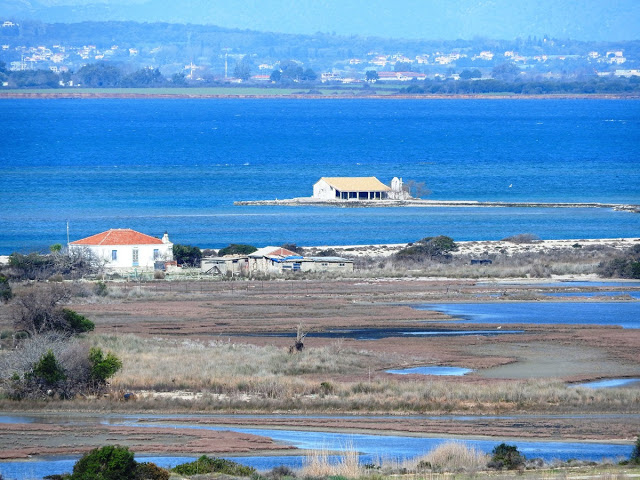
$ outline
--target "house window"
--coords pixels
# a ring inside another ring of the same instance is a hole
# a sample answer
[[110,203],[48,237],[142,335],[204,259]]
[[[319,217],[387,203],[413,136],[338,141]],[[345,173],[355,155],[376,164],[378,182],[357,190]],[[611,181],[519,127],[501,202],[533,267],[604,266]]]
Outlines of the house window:
[[133,248],[132,254],[133,266],[138,266],[139,264],[139,251],[137,247],[135,248]]
[[154,249],[153,254],[154,260],[155,260],[159,259],[160,255],[159,249]]
[[113,261],[117,261],[117,250],[112,250],[111,255],[111,260]]

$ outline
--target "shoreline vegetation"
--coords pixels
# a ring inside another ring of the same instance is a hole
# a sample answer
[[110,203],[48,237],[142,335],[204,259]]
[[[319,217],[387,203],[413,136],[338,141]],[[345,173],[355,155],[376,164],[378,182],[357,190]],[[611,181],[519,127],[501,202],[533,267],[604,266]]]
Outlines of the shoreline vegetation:
[[301,91],[305,89],[275,89],[226,88],[212,87],[210,88],[132,88],[78,89],[57,90],[53,89],[18,89],[0,91],[0,99],[92,99],[96,98],[109,99],[139,99],[150,98],[183,99],[187,98],[200,99],[391,99],[414,100],[463,99],[595,99],[618,100],[639,100],[640,96],[636,93],[562,93],[520,94],[508,92],[500,93],[462,93],[440,94],[410,94],[394,91],[369,92],[365,90],[357,91],[344,91],[327,89],[325,93],[315,90]]

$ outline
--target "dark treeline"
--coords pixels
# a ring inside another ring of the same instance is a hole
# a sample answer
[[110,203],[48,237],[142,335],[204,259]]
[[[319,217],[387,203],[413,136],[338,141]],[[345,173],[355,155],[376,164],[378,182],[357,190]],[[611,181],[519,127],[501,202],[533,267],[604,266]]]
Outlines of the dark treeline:
[[169,78],[164,77],[158,69],[144,68],[126,74],[123,69],[108,63],[95,63],[84,66],[74,73],[70,72],[56,73],[50,70],[35,70],[13,71],[7,70],[5,63],[0,61],[0,81],[8,83],[9,88],[56,88],[65,86],[78,85],[93,88],[135,88],[174,86],[186,86],[184,75],[177,74]]
[[568,81],[561,80],[527,81],[506,81],[491,79],[478,81],[460,80],[426,80],[422,82],[415,82],[399,91],[403,94],[482,94],[505,93],[534,95],[543,94],[640,94],[640,77],[632,77],[630,78],[602,78]]

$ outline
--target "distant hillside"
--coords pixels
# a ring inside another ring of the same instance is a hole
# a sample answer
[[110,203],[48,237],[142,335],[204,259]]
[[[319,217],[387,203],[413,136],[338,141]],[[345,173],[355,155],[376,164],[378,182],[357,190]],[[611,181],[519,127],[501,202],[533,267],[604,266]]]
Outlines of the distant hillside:
[[636,0],[617,0],[610,2],[599,0],[538,0],[534,1],[494,0],[450,0],[444,1],[390,0],[323,0],[227,0],[223,1],[193,0],[0,0],[0,13],[14,18],[45,21],[51,23],[75,23],[95,20],[182,23],[220,25],[225,27],[289,33],[335,32],[344,35],[373,35],[394,38],[409,38],[470,39],[481,36],[504,39],[547,35],[551,37],[601,41],[639,39],[640,3]]

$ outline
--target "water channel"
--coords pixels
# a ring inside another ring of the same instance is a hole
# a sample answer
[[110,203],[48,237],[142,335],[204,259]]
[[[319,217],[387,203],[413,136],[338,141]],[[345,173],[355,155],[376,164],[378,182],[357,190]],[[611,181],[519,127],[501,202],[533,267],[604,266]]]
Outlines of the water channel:
[[437,311],[462,319],[464,323],[487,324],[575,324],[619,326],[630,329],[640,329],[640,302],[599,302],[592,302],[554,302],[550,303],[536,302],[492,303],[420,304],[413,306],[417,309]]
[[[338,452],[355,448],[360,454],[360,463],[402,462],[424,454],[440,444],[452,439],[445,437],[421,437],[319,432],[311,430],[284,430],[269,428],[250,428],[221,426],[215,425],[216,416],[182,415],[171,416],[127,415],[92,417],[40,417],[0,415],[0,423],[32,423],[37,422],[60,425],[71,422],[95,423],[142,428],[167,427],[219,430],[226,430],[263,436],[304,450],[321,449]],[[463,441],[489,453],[496,445],[504,441],[516,445],[527,458],[540,458],[546,461],[575,459],[599,461],[605,458],[614,459],[628,458],[632,449],[631,445],[573,442],[534,441],[515,438],[491,439],[470,438]],[[0,461],[0,474],[6,479],[36,479],[48,475],[70,472],[78,456],[53,456],[32,459],[28,461]],[[226,457],[264,471],[280,465],[298,468],[303,465],[306,456],[302,455],[274,456]],[[150,461],[164,467],[170,467],[193,460],[196,456],[165,456],[137,455],[138,461]],[[480,418],[487,419],[493,417],[452,416],[448,417],[435,417],[462,421]],[[237,418],[283,418],[282,416],[238,415]],[[213,425],[205,425],[189,422],[194,419],[210,419]],[[291,418],[326,418],[339,419],[345,417],[318,416],[311,417],[296,416]],[[594,417],[585,416],[585,422]],[[374,416],[365,418],[391,418]],[[414,418],[435,418],[418,416]],[[333,458],[337,461],[339,456]]]

